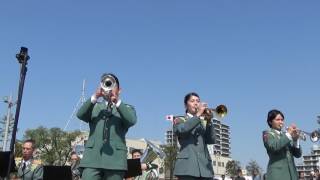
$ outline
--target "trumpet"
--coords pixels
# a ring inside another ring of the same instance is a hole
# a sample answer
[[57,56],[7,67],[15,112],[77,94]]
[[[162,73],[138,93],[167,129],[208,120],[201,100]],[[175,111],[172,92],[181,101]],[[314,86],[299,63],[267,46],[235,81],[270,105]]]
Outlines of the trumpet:
[[112,75],[108,74],[104,75],[103,75],[101,79],[100,86],[104,92],[105,97],[106,96],[109,96],[110,92],[115,88],[117,84],[115,79]]
[[226,106],[221,104],[222,105],[219,105],[215,108],[206,108],[203,113],[202,116],[203,116],[205,120],[211,120],[213,118],[217,120],[221,120],[223,117],[227,115],[228,111]]
[[[310,133],[311,132],[308,132],[301,130],[298,129],[297,131],[298,135],[298,138],[304,141],[306,141],[308,135],[310,137],[310,141],[314,143],[318,141],[319,141],[320,134],[320,130],[315,130]],[[288,128],[287,126],[286,131]]]
[[299,138],[300,139],[304,141],[306,141],[306,136],[308,135],[310,137],[310,141],[314,143],[318,141],[319,141],[320,134],[319,130],[315,130],[310,133],[311,132],[301,131],[303,130],[298,130]]

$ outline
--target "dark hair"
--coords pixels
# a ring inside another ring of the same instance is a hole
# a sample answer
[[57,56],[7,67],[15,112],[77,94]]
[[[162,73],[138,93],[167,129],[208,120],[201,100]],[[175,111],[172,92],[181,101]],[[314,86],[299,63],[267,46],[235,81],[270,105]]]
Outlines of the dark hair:
[[242,173],[242,171],[239,167],[239,169],[237,169],[237,173]]
[[272,120],[276,118],[276,116],[280,114],[284,120],[284,118],[285,118],[282,112],[276,109],[272,109],[274,110],[270,110],[268,113],[267,122],[270,128],[272,127]]
[[[187,103],[189,99],[193,96],[195,96],[199,98],[200,98],[198,94],[194,92],[192,92],[188,93],[186,96],[185,94],[184,101],[184,105],[187,106]],[[188,110],[186,108],[186,114]]]
[[138,149],[133,149],[131,152],[132,157],[134,153],[140,153],[138,154],[142,155],[142,152]]
[[70,156],[75,155],[76,155],[78,154],[74,151],[72,151],[70,155]]
[[24,141],[23,144],[27,143],[31,143],[32,145],[32,149],[35,149],[35,141],[32,139],[28,139]]
[[187,93],[189,94],[185,95],[184,100],[184,104],[187,105],[188,100],[192,97],[190,96],[195,96],[199,98],[200,98],[198,94],[194,92],[190,92],[192,93]]
[[105,76],[112,76],[115,80],[119,89],[120,85],[118,78],[116,77],[117,76],[112,73],[105,73],[101,76],[101,80],[104,79]]

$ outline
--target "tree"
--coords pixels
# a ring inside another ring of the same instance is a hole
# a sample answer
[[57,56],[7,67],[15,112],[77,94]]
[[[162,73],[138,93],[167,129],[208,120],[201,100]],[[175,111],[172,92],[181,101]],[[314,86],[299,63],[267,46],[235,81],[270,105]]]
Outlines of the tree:
[[165,164],[165,174],[169,173],[170,179],[173,179],[173,172],[176,159],[178,151],[178,149],[176,145],[167,145],[165,146],[164,147],[164,151],[166,155],[164,162]]
[[22,157],[22,142],[17,140],[15,142],[14,153],[15,151],[15,157]]
[[73,142],[81,133],[80,131],[66,132],[62,130],[59,128],[52,128],[48,129],[44,127],[41,126],[36,129],[31,129],[26,131],[24,137],[24,139],[31,139],[35,140],[36,144],[35,144],[37,149],[39,153],[40,158],[43,162],[44,164],[51,165],[65,165],[72,150],[72,147],[71,142]]
[[226,165],[226,174],[232,177],[238,176],[237,175],[237,170],[240,169],[241,169],[240,162],[235,160],[231,160],[233,161],[228,161]]
[[255,160],[251,160],[246,167],[246,169],[249,175],[253,175],[254,170],[255,171],[259,174],[261,174],[262,170],[262,169]]

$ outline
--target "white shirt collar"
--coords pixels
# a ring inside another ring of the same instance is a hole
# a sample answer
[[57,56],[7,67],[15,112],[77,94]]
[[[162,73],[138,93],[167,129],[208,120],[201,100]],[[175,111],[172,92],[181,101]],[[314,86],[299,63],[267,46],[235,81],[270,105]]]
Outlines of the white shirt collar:
[[193,115],[189,113],[187,113],[187,116],[191,118],[194,116],[195,115]]
[[274,129],[277,134],[280,135],[281,133],[282,132],[276,129]]

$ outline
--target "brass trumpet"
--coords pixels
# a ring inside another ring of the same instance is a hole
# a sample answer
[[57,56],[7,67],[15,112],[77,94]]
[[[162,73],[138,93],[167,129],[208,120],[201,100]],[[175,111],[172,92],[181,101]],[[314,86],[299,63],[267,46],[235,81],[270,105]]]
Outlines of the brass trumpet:
[[219,105],[215,108],[206,108],[203,113],[202,116],[203,116],[205,120],[212,120],[210,119],[214,118],[218,120],[220,120],[225,116],[225,114],[226,116],[228,111],[226,106],[224,105]]

